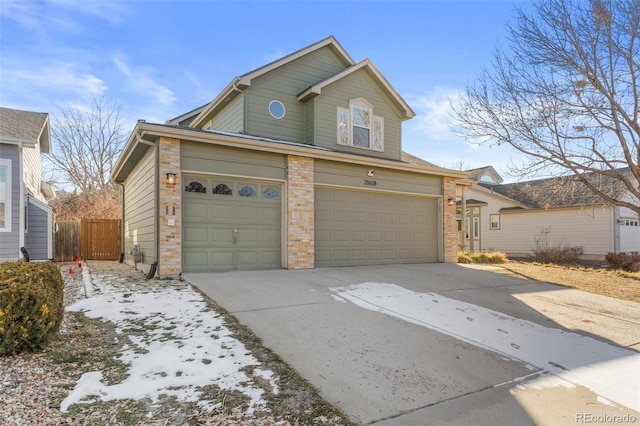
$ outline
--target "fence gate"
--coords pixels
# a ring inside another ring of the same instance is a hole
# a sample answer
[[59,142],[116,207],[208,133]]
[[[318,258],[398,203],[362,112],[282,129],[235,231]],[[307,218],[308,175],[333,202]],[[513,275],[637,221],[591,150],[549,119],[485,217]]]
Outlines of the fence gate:
[[85,260],[118,260],[121,252],[121,219],[82,219],[80,237],[81,258]]
[[74,221],[65,221],[57,222],[57,231],[55,234],[55,243],[54,247],[55,251],[54,259],[57,261],[70,261],[76,256],[80,256],[80,221]]

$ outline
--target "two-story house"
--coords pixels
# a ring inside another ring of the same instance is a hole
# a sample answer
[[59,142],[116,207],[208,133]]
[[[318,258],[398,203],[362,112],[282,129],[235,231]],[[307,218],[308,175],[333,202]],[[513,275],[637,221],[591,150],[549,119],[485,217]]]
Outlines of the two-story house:
[[402,160],[402,123],[416,114],[368,58],[356,63],[332,36],[318,42],[232,80],[212,102],[160,125],[138,121],[112,173],[112,179],[124,186],[123,235],[126,262],[140,264],[145,273],[155,263],[161,276],[176,275],[184,271],[285,268],[294,269],[334,266],[428,262],[456,262],[458,245],[455,210],[456,181],[467,177],[465,172],[443,169],[425,162],[415,164]]
[[32,112],[6,108],[0,108],[0,260],[13,260],[27,257],[31,260],[44,260],[53,258],[53,213],[47,202],[55,197],[55,192],[52,186],[42,180],[41,155],[49,153],[51,149],[49,115],[45,113]]

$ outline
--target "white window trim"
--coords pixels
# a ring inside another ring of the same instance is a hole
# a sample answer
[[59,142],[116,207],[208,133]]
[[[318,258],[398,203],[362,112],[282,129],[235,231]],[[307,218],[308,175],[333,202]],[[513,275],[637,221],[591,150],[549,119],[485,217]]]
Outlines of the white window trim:
[[[490,230],[500,230],[500,225],[501,219],[500,214],[490,214]],[[494,227],[494,221],[493,222],[494,217],[497,217],[497,221],[495,223],[498,225]]]
[[[374,106],[364,98],[357,98],[349,101],[349,108],[337,107],[337,144],[371,151],[384,152],[384,117],[373,115]],[[369,147],[355,146],[353,143],[353,131],[354,127],[352,110],[355,105],[369,110],[370,119],[369,134]],[[376,121],[380,123],[380,145],[379,149],[374,147],[375,134],[374,134]],[[340,133],[341,125],[347,125],[347,142],[341,141],[341,135]],[[341,114],[346,114],[347,118],[347,122],[345,124],[341,119]]]
[[5,226],[0,228],[0,232],[11,232],[12,228],[12,163],[10,159],[0,159],[0,165],[6,167],[6,194],[2,194],[7,197],[4,201],[5,205]]

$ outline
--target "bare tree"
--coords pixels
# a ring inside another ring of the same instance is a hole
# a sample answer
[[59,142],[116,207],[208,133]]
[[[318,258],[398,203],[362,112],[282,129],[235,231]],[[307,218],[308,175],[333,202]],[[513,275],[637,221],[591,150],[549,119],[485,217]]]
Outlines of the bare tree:
[[[453,131],[476,143],[509,144],[525,155],[523,161],[511,168],[523,176],[550,174],[571,176],[607,203],[627,207],[640,214],[640,126],[638,122],[639,111],[640,57],[640,0],[543,0],[516,8],[516,22],[508,27],[510,50],[496,50],[492,69],[485,69],[474,86],[467,88],[453,107]],[[620,196],[620,190],[611,190],[612,186],[617,186],[632,196]]]
[[127,136],[124,130],[124,123],[120,116],[120,108],[102,98],[98,99],[93,98],[90,110],[75,106],[70,106],[61,110],[59,115],[53,118],[51,128],[53,148],[44,167],[48,176],[54,184],[73,188],[72,192],[63,191],[58,199],[52,202],[58,220],[80,219],[85,217],[98,218],[121,218],[121,189],[110,182],[110,173],[126,141]]
[[94,98],[90,110],[86,111],[74,106],[70,106],[60,111],[60,115],[53,118],[51,129],[53,142],[53,150],[49,157],[50,162],[60,175],[58,180],[64,183],[71,184],[75,190],[86,193],[103,189],[111,186],[109,175],[124,145],[127,136],[124,130],[124,123],[120,116],[120,108],[107,102],[104,98],[98,99]]

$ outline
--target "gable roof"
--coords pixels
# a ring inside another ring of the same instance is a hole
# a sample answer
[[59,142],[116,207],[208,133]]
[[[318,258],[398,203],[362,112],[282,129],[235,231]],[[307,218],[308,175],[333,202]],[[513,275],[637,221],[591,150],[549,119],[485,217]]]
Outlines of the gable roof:
[[50,137],[49,114],[0,107],[0,141],[4,143],[24,143],[30,145],[35,145],[40,143],[41,152],[46,154],[50,153]]
[[469,174],[469,178],[474,180],[479,181],[485,176],[488,176],[493,179],[495,183],[500,184],[504,181],[503,179],[492,166],[488,165],[490,166],[486,166],[478,168],[466,170]]
[[216,110],[239,94],[241,90],[245,89],[251,86],[251,81],[256,78],[266,73],[289,63],[314,51],[328,46],[337,54],[338,58],[344,62],[345,66],[350,66],[356,64],[353,60],[333,36],[330,36],[320,41],[294,52],[279,59],[233,79],[212,102],[205,106],[191,122],[192,126],[196,127],[206,121]]
[[[533,208],[544,208],[595,205],[603,205],[608,204],[573,176],[562,176],[558,177],[515,183],[498,185],[479,181],[478,185]],[[627,191],[621,181],[607,176],[591,173],[587,176],[602,190],[616,199],[620,197]],[[625,168],[619,170],[624,172]]]
[[304,101],[321,94],[323,88],[361,69],[368,71],[375,81],[392,100],[396,106],[403,112],[402,119],[409,119],[415,116],[415,112],[410,107],[389,83],[386,79],[373,64],[369,59],[365,59],[311,86],[298,95],[297,100]]

